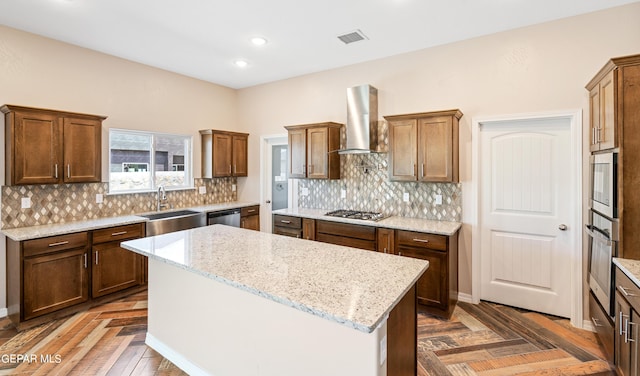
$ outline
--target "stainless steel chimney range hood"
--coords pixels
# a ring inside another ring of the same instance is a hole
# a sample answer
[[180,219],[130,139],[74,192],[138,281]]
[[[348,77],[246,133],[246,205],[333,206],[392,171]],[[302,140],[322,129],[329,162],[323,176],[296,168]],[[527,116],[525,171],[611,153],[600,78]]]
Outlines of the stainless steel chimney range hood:
[[378,92],[376,88],[368,84],[354,87],[347,89],[347,113],[346,136],[346,149],[337,150],[339,154],[361,154],[377,152],[378,146],[378,105],[377,96]]

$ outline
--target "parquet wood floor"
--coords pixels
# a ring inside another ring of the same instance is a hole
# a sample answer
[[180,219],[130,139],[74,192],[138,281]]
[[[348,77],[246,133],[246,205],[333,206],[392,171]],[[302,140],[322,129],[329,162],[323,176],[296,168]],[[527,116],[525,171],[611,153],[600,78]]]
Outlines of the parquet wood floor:
[[[420,312],[418,316],[418,376],[497,375],[613,375],[608,363],[603,358],[594,334],[571,327],[567,320],[483,302],[478,305],[459,303],[451,320],[444,320]],[[147,318],[147,296],[144,292],[18,333],[10,325],[8,319],[0,320],[0,375],[186,375],[181,370],[144,344]]]

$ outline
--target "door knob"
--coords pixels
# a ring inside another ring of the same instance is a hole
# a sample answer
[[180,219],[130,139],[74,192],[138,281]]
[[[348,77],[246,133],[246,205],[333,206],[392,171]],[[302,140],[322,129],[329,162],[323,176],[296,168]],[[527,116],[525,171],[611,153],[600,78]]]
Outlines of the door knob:
[[564,224],[561,224],[558,226],[559,230],[564,231],[566,231],[568,227]]
[[271,203],[271,200],[266,200],[266,203],[269,204]]

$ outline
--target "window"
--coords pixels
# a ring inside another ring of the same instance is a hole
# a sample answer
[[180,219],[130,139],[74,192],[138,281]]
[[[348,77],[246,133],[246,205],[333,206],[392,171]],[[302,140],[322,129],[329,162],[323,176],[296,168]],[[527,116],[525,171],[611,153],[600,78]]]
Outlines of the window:
[[192,167],[192,136],[166,134],[150,132],[110,129],[109,134],[109,193],[120,193],[150,191],[162,186],[168,189],[184,189],[193,188]]

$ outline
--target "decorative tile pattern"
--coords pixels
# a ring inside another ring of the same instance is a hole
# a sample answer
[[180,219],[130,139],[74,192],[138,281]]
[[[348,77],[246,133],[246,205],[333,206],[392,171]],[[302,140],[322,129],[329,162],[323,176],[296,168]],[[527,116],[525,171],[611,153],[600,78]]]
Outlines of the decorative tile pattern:
[[[299,183],[299,206],[303,208],[344,209],[381,212],[386,215],[390,215],[460,222],[462,211],[462,193],[461,184],[457,183],[391,182],[388,178],[388,153],[374,153],[370,154],[353,154],[341,155],[341,180],[300,179]],[[442,205],[435,205],[436,195],[442,195]],[[403,202],[403,195],[406,191],[410,196],[409,202]],[[302,196],[302,188],[308,188],[310,193],[306,196]],[[341,198],[342,189],[346,190],[346,198]]]
[[[156,192],[108,195],[108,183],[87,183],[83,184],[8,186],[2,186],[2,228],[6,229],[67,222],[125,215],[154,211],[156,203]],[[232,185],[237,184],[237,178],[217,178],[215,179],[195,179],[195,186],[205,186],[207,193],[203,195],[198,194],[198,190],[194,189],[171,191],[166,192],[168,200],[173,208],[178,208],[237,201],[237,192],[232,191]],[[21,209],[21,200],[28,196],[31,200],[31,209]],[[103,203],[96,205],[96,194],[103,194]]]

